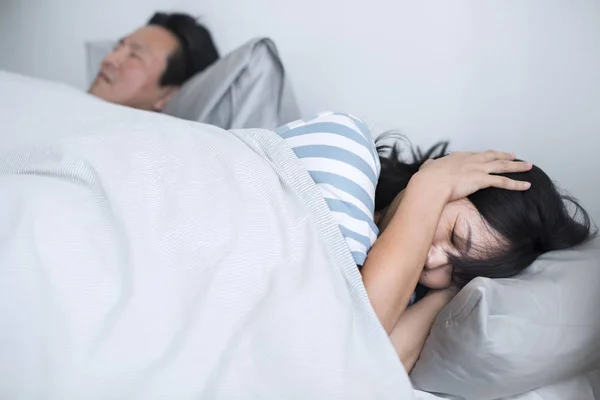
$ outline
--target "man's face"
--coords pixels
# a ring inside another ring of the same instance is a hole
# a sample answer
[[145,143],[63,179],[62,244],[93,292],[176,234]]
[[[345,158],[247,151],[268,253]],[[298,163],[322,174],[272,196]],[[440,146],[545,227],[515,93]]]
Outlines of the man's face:
[[172,86],[162,87],[159,84],[160,79],[167,66],[168,56],[178,48],[178,42],[175,36],[162,27],[149,25],[139,29],[121,40],[113,52],[106,56],[102,62],[100,71],[89,90],[90,93],[110,102],[141,109],[159,111],[163,109],[169,99],[175,92],[176,88]]

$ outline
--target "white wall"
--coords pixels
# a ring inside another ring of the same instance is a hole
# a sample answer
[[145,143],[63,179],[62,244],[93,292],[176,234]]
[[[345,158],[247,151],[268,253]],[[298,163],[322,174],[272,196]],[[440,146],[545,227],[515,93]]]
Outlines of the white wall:
[[359,0],[244,0],[162,0],[108,1],[92,5],[74,0],[1,0],[0,27],[0,67],[83,86],[85,82],[83,44],[84,39],[116,37],[143,22],[154,9],[178,9],[201,15],[212,31],[222,52],[231,50],[251,37],[264,35],[273,38],[278,45],[302,109],[306,113],[327,109],[345,110],[364,117],[379,131],[394,128],[403,130],[415,143],[426,145],[440,139],[452,139],[453,149],[478,150],[493,148],[514,151],[541,166],[564,187],[577,195],[600,223],[600,83],[600,3],[596,0],[452,0]]

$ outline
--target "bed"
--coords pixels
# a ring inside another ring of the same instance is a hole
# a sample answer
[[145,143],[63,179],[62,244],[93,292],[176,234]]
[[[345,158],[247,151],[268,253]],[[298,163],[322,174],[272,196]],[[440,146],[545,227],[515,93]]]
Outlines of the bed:
[[[22,399],[235,399],[479,399],[593,399],[598,392],[597,380],[600,367],[600,323],[593,313],[599,300],[593,279],[599,277],[599,245],[547,256],[519,279],[497,281],[475,280],[440,314],[421,358],[410,378],[404,371],[367,298],[358,270],[319,192],[289,148],[272,131],[259,129],[231,130],[109,104],[63,85],[0,72],[0,113],[3,127],[0,145],[0,305],[0,398]],[[565,349],[547,354],[547,348],[567,340]],[[566,278],[560,275],[566,264],[572,270]]]

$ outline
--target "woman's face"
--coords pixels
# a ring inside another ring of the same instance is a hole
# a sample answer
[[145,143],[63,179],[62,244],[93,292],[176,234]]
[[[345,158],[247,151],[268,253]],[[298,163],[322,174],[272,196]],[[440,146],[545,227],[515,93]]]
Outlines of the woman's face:
[[492,250],[500,246],[499,235],[487,225],[477,210],[469,200],[463,199],[447,204],[443,211],[434,236],[432,244],[428,253],[425,265],[419,281],[423,285],[433,289],[440,289],[451,285],[452,268],[448,259],[448,254],[461,255],[477,258],[482,249],[487,251]]
[[[448,254],[463,255],[476,258],[483,248],[487,251],[492,250],[500,246],[499,234],[494,231],[485,222],[477,210],[469,200],[461,199],[447,204],[444,208],[433,239],[419,282],[423,285],[432,289],[442,289],[451,285],[452,268],[449,263]],[[383,230],[391,218],[391,214],[396,211],[397,204],[402,200],[399,198],[391,205],[390,209],[382,219],[380,228]]]

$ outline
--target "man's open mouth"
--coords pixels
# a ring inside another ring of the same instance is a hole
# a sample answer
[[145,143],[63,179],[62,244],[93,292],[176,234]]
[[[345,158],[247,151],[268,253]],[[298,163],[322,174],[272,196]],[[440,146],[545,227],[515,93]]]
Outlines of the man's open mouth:
[[101,70],[98,74],[98,78],[110,84],[111,82],[112,84],[112,79],[106,74],[103,72]]

